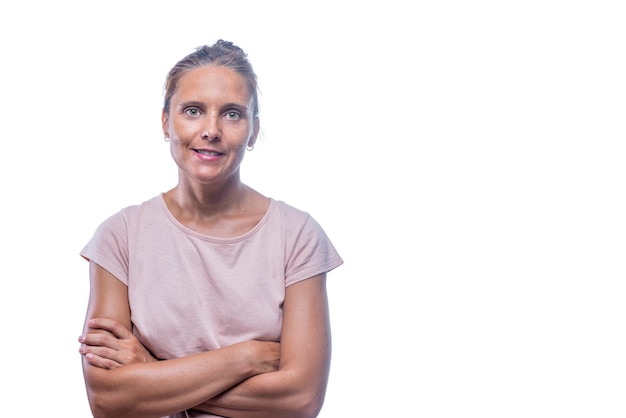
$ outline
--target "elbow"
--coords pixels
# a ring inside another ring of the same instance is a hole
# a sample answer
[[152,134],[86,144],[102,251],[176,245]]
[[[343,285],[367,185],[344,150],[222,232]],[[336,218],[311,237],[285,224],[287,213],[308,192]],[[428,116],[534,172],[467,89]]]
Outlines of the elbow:
[[103,398],[107,397],[91,392],[88,398],[91,411],[94,418],[108,418],[114,416],[114,412],[109,409],[108,407],[110,403]]
[[327,385],[327,379],[318,379],[296,374],[288,391],[289,395],[285,399],[283,406],[287,406],[284,415],[290,418],[316,418],[320,413],[324,404]]
[[139,418],[143,416],[137,409],[138,403],[134,391],[129,389],[127,385],[122,384],[123,378],[128,377],[124,375],[118,376],[112,371],[101,371],[94,368],[89,369],[90,373],[86,374],[86,381],[87,397],[93,418]]
[[93,417],[96,418],[106,418],[119,417],[118,411],[115,411],[111,409],[112,402],[110,402],[107,396],[95,393],[89,393],[89,403]]
[[306,405],[304,409],[305,413],[304,417],[309,418],[314,418],[318,416],[322,408],[323,404],[323,399],[316,399],[316,400]]
[[311,404],[305,406],[298,412],[297,417],[298,418],[314,418],[318,416],[321,410],[322,406],[321,404]]
[[318,416],[321,410],[324,403],[324,393],[302,393],[296,403],[296,407],[294,410],[293,418],[314,418]]
[[115,402],[110,395],[103,393],[90,392],[88,397],[90,408],[94,418],[123,418],[128,416],[128,410],[120,409],[119,406],[119,402]]

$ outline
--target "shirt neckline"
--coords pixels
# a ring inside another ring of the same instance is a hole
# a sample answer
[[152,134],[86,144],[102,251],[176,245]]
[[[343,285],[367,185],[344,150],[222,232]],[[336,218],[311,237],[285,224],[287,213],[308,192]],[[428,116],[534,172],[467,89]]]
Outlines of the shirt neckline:
[[219,237],[202,234],[187,227],[178,221],[168,208],[164,198],[164,193],[160,193],[158,200],[159,205],[170,222],[186,234],[207,241],[222,243],[236,243],[244,240],[255,234],[266,223],[270,216],[270,214],[274,207],[275,203],[274,199],[268,197],[270,203],[264,215],[255,226],[243,234],[233,237]]

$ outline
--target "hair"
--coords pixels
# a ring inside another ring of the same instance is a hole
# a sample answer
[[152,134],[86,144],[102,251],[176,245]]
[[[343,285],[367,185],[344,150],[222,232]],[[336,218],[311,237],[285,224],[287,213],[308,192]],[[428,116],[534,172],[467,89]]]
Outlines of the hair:
[[164,98],[164,112],[169,114],[169,110],[171,98],[176,91],[180,80],[184,75],[193,69],[207,65],[212,65],[228,67],[243,77],[247,81],[248,88],[253,100],[253,116],[257,117],[259,113],[257,77],[247,57],[247,55],[242,49],[231,42],[220,39],[214,44],[197,47],[195,52],[191,53],[179,61],[174,66],[169,72],[166,79]]

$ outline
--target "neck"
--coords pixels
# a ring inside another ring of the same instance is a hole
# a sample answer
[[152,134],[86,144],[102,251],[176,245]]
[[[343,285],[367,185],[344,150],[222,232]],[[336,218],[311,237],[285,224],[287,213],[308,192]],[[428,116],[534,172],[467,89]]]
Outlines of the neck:
[[249,188],[241,182],[238,176],[233,176],[228,182],[215,185],[199,184],[192,184],[180,179],[178,185],[168,192],[169,198],[180,210],[188,215],[202,217],[207,216],[211,216],[236,210],[244,204]]

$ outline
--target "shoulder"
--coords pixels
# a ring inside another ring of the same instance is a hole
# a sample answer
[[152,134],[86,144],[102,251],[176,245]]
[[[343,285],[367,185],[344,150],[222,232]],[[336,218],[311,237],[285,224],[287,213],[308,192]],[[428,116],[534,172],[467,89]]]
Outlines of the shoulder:
[[272,200],[272,216],[279,220],[280,225],[287,234],[290,234],[297,238],[302,238],[306,236],[324,236],[324,232],[322,227],[314,218],[310,212],[298,208],[279,200]]
[[122,208],[108,217],[101,223],[100,228],[116,228],[127,227],[138,222],[142,216],[161,210],[161,205],[158,201],[162,200],[161,196],[157,196],[141,203],[127,206]]
[[309,212],[295,207],[283,201],[272,199],[272,203],[271,208],[273,216],[281,220],[281,223],[285,226],[297,229],[308,228],[312,227],[317,229],[319,226],[315,220]]
[[295,220],[306,220],[311,217],[309,213],[303,210],[297,208],[283,201],[279,200],[272,199],[273,210],[279,214],[283,217]]

